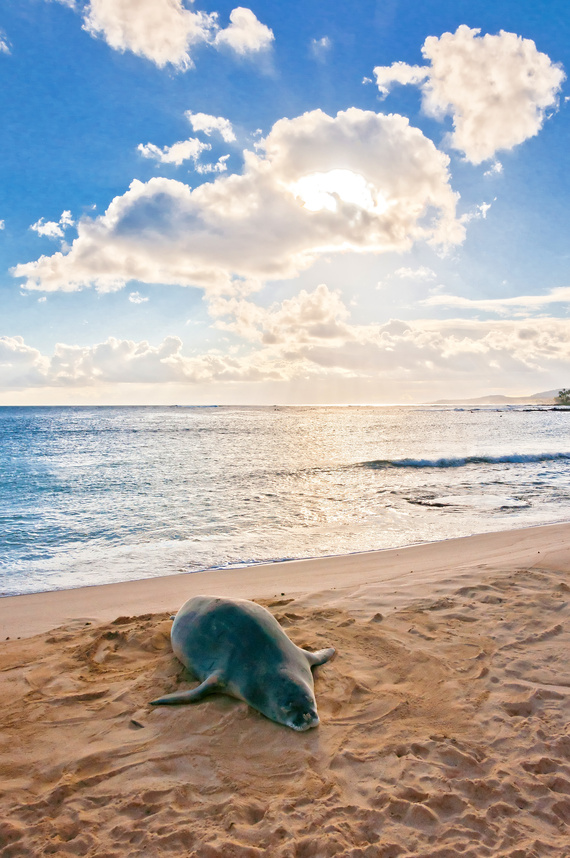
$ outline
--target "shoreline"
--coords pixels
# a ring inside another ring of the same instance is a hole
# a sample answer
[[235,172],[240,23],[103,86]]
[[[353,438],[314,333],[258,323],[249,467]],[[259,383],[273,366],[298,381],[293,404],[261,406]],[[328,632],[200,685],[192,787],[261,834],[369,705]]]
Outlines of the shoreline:
[[[44,594],[65,592],[75,590],[87,590],[104,586],[127,584],[136,585],[145,581],[158,579],[162,580],[182,576],[207,574],[221,572],[236,572],[242,570],[263,568],[267,569],[285,564],[330,560],[340,557],[355,557],[371,554],[379,554],[390,551],[401,551],[420,546],[440,544],[451,540],[464,539],[495,534],[513,532],[570,523],[570,519],[562,518],[554,518],[545,522],[525,523],[503,529],[469,533],[458,536],[445,536],[431,540],[420,540],[399,545],[389,545],[385,547],[359,549],[339,553],[299,556],[286,556],[260,560],[253,559],[233,562],[227,564],[207,566],[186,571],[170,572],[163,575],[150,575],[139,578],[130,578],[123,580],[110,580],[103,583],[89,583],[52,587],[46,589],[17,592],[0,591],[0,606],[4,600]],[[570,453],[564,455],[570,459]]]
[[175,611],[191,596],[203,593],[241,598],[273,598],[277,596],[306,596],[315,591],[334,601],[341,590],[346,597],[364,586],[379,585],[389,606],[394,602],[388,592],[390,584],[394,585],[395,604],[405,598],[413,598],[414,587],[423,589],[429,584],[453,587],[460,578],[475,574],[481,564],[503,570],[514,564],[523,565],[541,555],[541,563],[570,549],[570,521],[531,526],[372,551],[209,570],[121,582],[1,597],[0,602],[0,640],[30,637],[71,622],[104,623],[120,616]]

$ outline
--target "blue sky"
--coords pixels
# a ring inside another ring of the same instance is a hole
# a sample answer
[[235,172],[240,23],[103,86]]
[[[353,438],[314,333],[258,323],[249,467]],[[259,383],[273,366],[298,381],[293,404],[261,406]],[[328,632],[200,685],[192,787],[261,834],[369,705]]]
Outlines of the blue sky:
[[170,0],[10,0],[0,8],[1,139],[0,180],[0,404],[131,403],[405,403],[494,392],[521,394],[570,385],[569,170],[570,87],[567,80],[570,13],[562,2],[426,2],[257,2],[241,8],[231,3]]

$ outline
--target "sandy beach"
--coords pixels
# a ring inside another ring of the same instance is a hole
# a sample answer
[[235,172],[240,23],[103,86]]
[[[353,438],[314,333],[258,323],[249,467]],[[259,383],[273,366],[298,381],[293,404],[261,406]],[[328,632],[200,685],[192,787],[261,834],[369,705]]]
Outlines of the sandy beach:
[[[318,858],[412,858],[570,856],[570,524],[560,524],[383,551],[0,599],[1,766],[0,801],[0,856],[76,855],[91,858],[174,855],[201,858]],[[219,694],[193,706],[151,708],[147,701],[194,682],[170,652],[170,617],[188,597],[201,593],[254,599],[269,608],[295,642],[308,648],[337,647],[335,659],[314,671],[320,728],[299,734],[271,722],[241,702]]]

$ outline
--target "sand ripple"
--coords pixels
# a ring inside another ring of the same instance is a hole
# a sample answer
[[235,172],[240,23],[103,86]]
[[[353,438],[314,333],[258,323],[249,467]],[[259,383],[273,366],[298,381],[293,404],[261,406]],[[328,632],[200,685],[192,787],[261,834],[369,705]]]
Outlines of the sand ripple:
[[397,610],[379,610],[335,595],[334,607],[308,599],[264,601],[298,644],[316,648],[334,644],[338,656],[316,671],[316,690],[321,728],[300,735],[272,723],[243,704],[220,695],[193,706],[152,709],[148,701],[191,680],[170,653],[168,614],[124,617],[101,627],[78,621],[51,634],[3,644],[0,653],[1,715],[0,856],[73,855],[95,858],[180,855],[201,858],[247,858],[269,855],[279,858],[456,858],[570,856],[570,613],[567,575],[552,570],[521,570],[480,580],[441,599],[424,599]]

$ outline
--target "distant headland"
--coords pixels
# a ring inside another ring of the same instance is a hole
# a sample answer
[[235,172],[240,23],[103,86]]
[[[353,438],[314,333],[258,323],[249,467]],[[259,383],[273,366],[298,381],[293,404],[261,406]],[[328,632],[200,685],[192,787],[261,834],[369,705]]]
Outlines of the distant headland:
[[433,404],[450,405],[533,405],[560,405],[557,399],[561,388],[532,394],[525,396],[512,396],[497,394],[490,394],[475,398],[449,399],[438,400]]

